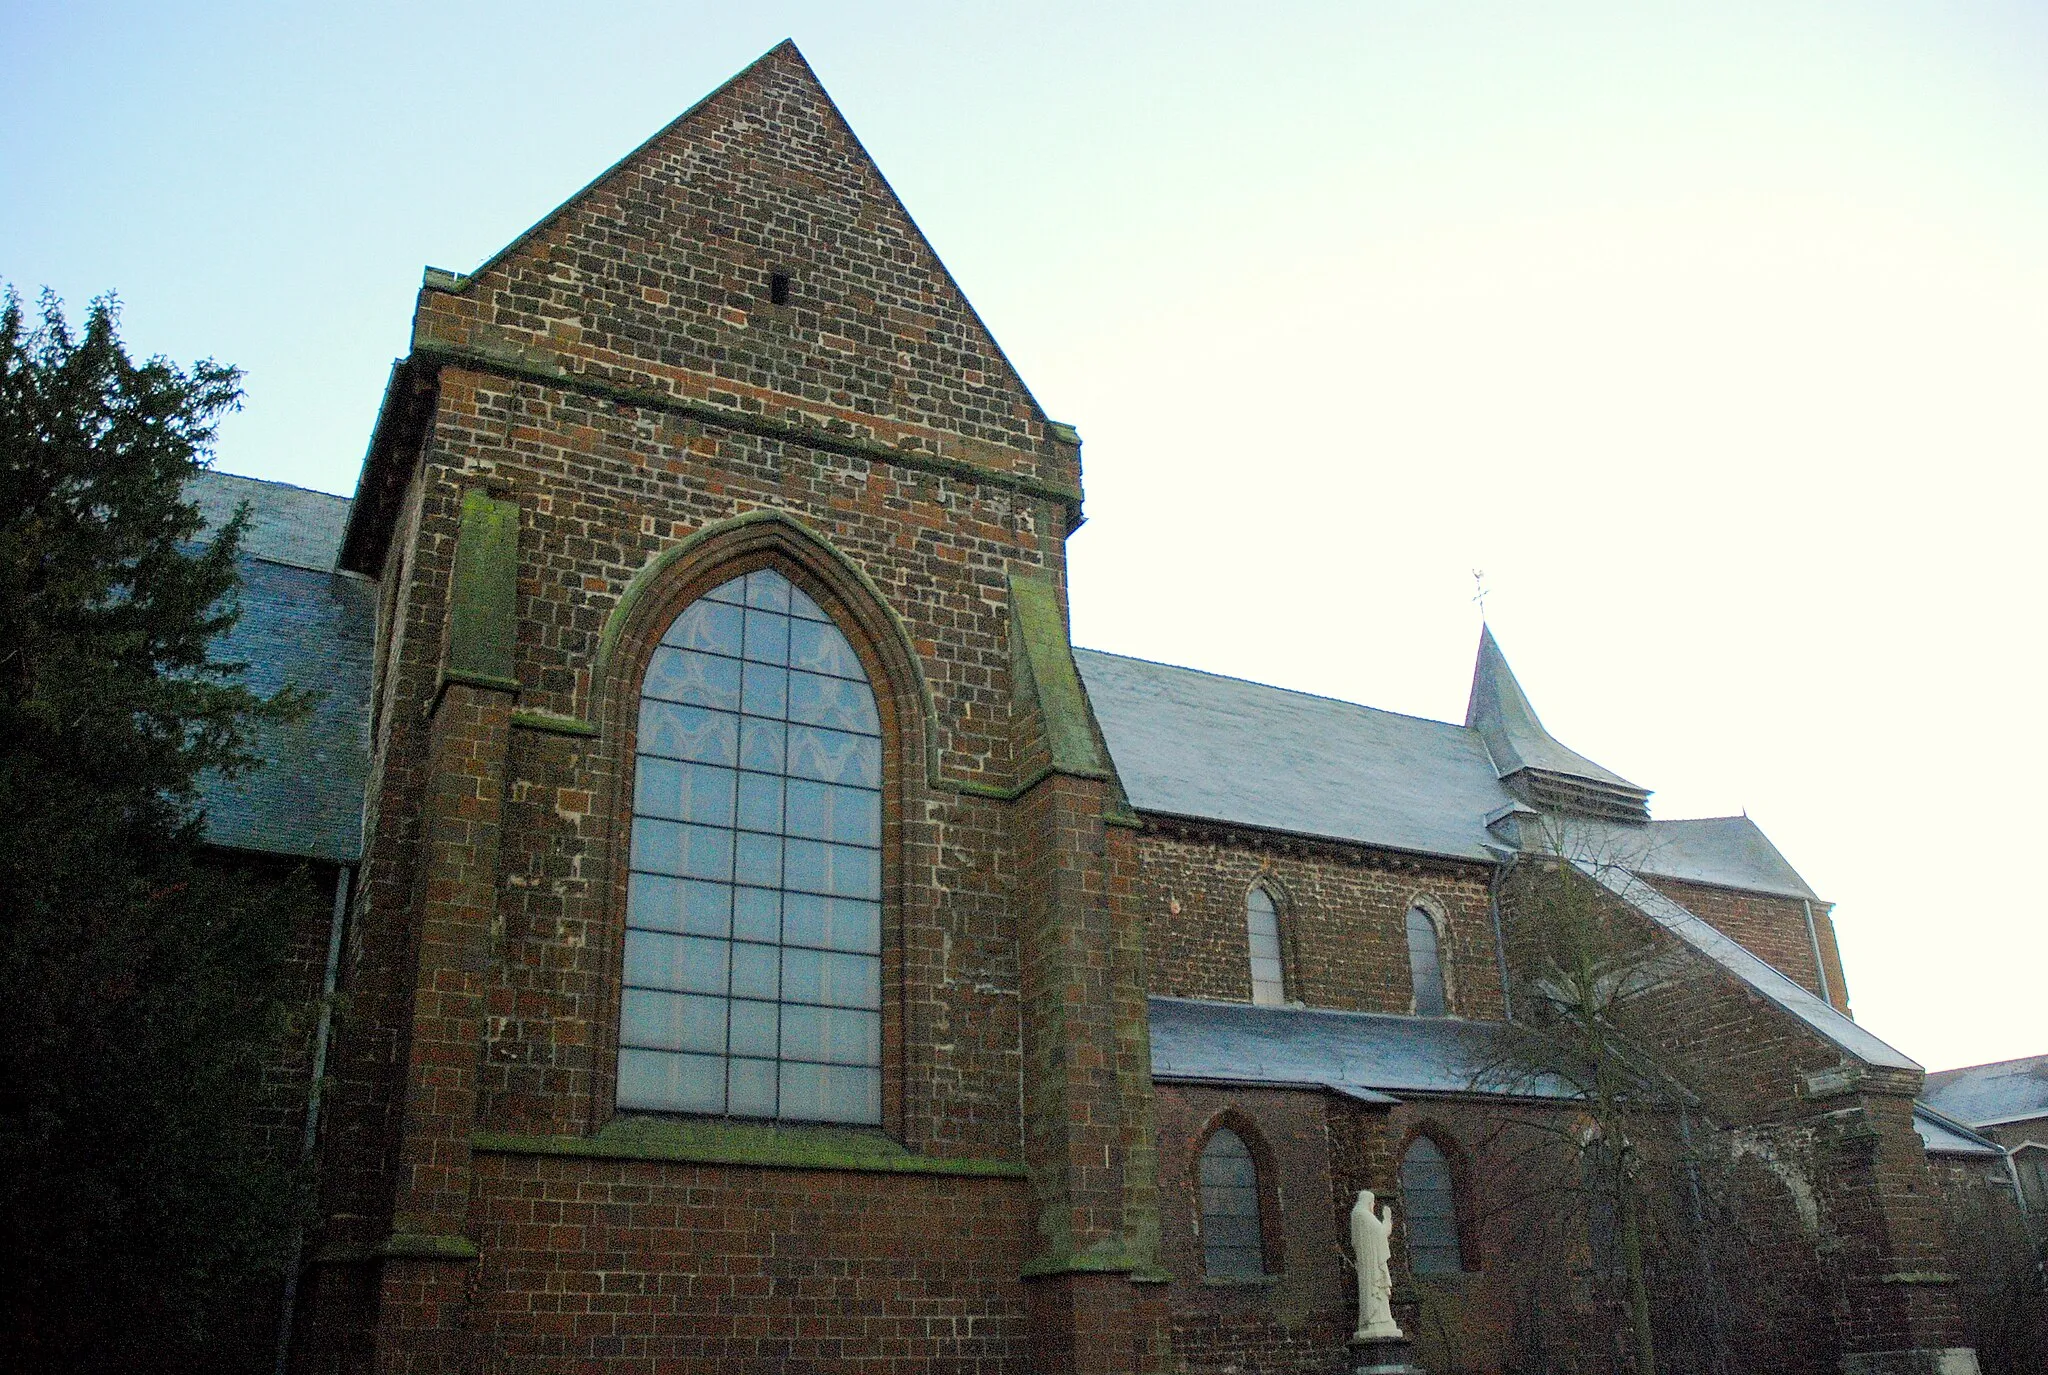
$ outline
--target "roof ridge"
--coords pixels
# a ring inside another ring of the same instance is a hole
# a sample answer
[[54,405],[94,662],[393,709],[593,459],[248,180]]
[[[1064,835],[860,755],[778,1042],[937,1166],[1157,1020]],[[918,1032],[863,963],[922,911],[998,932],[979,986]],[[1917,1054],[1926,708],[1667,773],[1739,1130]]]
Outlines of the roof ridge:
[[259,483],[266,486],[283,488],[352,503],[354,499],[353,495],[345,495],[278,479],[225,471],[213,468],[205,468],[196,476],[230,478],[240,481]]
[[1930,1080],[1939,1075],[1954,1075],[1976,1070],[1985,1070],[2031,1063],[2037,1064],[2048,1062],[2048,1052],[2036,1054],[1955,1067],[1948,1069],[1929,1071],[1927,1076]]
[[1443,728],[1464,735],[1472,735],[1471,729],[1459,723],[1390,709],[1348,699],[1243,677],[1237,675],[1118,652],[1093,648],[1075,644],[1076,653],[1084,653],[1188,673],[1305,698]]

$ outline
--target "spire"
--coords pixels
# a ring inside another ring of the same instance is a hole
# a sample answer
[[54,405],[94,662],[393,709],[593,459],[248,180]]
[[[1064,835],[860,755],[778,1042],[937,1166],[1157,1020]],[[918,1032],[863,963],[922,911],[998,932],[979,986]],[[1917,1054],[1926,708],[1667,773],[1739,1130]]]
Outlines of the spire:
[[1517,680],[1489,628],[1483,625],[1464,725],[1479,732],[1499,776],[1522,799],[1544,809],[1614,820],[1639,822],[1648,821],[1647,791],[1564,746],[1547,732]]

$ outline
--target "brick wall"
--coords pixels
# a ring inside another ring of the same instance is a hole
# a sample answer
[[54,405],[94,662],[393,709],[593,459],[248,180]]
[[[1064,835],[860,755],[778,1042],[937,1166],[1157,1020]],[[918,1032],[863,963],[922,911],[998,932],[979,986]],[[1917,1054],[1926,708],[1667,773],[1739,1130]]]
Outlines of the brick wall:
[[1441,945],[1454,1015],[1498,1019],[1502,1011],[1498,966],[1488,906],[1490,871],[1486,866],[1422,861],[1360,847],[1342,847],[1157,820],[1139,843],[1140,871],[1135,892],[1148,929],[1148,963],[1153,994],[1244,1001],[1251,1000],[1245,903],[1250,885],[1263,881],[1278,900],[1289,997],[1313,1007],[1396,1013],[1412,1012],[1413,996],[1405,929],[1406,912],[1420,900],[1447,922],[1450,938]]
[[1809,934],[1805,907],[1800,900],[1655,877],[1649,878],[1651,886],[1677,902],[1813,993],[1822,994],[1822,981],[1816,976],[1815,939],[1819,943],[1827,995],[1832,1005],[1846,1014],[1849,1010],[1847,987],[1835,938],[1829,903],[1812,903],[1814,927]]
[[571,1368],[695,1371],[832,1369],[962,1375],[1021,1375],[1028,1370],[1024,1281],[1028,1209],[1022,1181],[911,1177],[486,1154],[477,1168],[476,1234],[482,1254],[473,1282],[472,1323],[489,1333],[495,1371],[553,1372]]

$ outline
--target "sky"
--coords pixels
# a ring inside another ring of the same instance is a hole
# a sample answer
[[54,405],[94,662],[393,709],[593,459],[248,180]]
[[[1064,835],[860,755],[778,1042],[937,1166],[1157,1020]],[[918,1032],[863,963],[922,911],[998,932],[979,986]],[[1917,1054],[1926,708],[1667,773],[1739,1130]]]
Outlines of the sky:
[[1749,812],[1835,911],[1858,1020],[1932,1068],[2048,1052],[2041,991],[2048,944],[2032,748],[2043,710],[2038,518],[2044,507],[2041,383],[2048,367],[2048,8],[2035,4],[1124,3],[165,5],[0,1],[0,281],[59,292],[73,313],[117,290],[131,349],[244,367],[247,405],[220,432],[221,469],[350,492],[391,360],[402,353],[423,265],[468,270],[781,38],[793,36],[1047,411],[1083,434],[1088,522],[1070,544],[1076,642],[1441,719],[1462,719],[1479,625],[1474,570],[1483,571],[1486,617],[1552,733],[1654,793],[1660,818]]

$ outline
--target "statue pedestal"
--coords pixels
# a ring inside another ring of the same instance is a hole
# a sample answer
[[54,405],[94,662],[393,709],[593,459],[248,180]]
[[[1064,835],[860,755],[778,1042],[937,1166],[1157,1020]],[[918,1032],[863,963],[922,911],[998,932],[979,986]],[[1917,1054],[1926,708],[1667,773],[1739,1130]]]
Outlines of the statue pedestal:
[[1352,1339],[1348,1345],[1348,1363],[1346,1368],[1350,1375],[1427,1375],[1424,1370],[1409,1359],[1413,1343],[1404,1336],[1382,1338]]

